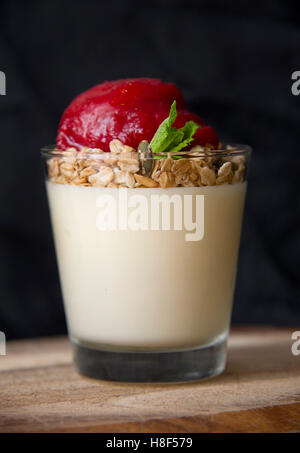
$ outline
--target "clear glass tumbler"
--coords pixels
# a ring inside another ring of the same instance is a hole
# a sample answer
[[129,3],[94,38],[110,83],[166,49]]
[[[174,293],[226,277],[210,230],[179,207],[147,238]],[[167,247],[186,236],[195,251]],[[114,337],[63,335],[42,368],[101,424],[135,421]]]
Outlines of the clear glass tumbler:
[[215,376],[223,372],[226,361],[226,344],[230,323],[248,168],[251,149],[246,145],[233,145],[217,151],[199,149],[192,152],[141,157],[138,153],[124,153],[116,155],[86,148],[79,152],[73,149],[62,152],[52,147],[43,148],[42,154],[46,170],[46,184],[69,335],[73,348],[75,366],[79,373],[94,378],[109,380],[139,382],[167,382],[195,380]]

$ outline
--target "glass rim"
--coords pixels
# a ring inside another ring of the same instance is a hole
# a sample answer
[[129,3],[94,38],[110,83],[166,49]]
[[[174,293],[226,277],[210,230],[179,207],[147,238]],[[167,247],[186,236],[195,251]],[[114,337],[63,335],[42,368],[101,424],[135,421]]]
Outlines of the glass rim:
[[[153,153],[153,157],[146,156],[146,160],[155,160],[159,157],[163,158],[170,157],[177,157],[193,159],[194,158],[213,158],[241,156],[250,157],[253,149],[248,145],[236,143],[223,143],[221,148],[217,150],[201,147],[203,149],[192,151],[192,150],[173,152]],[[95,159],[104,159],[112,156],[111,152],[100,152],[94,151],[99,148],[94,148],[82,147],[90,150],[90,152],[86,150],[84,156],[80,155],[80,151],[76,150],[78,152],[78,156],[74,155],[73,157],[80,159],[84,158]],[[41,155],[46,158],[57,157],[66,157],[65,153],[69,150],[61,150],[57,148],[57,145],[47,145],[41,148]],[[70,148],[76,149],[77,148],[71,147]]]

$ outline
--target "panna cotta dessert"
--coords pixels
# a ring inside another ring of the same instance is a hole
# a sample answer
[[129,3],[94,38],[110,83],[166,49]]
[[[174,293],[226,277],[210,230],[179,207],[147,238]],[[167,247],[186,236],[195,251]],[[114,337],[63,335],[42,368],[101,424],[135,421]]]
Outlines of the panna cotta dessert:
[[197,115],[189,111],[177,86],[154,79],[129,79],[100,84],[77,97],[64,112],[59,127],[56,146],[43,149],[47,172],[46,184],[69,334],[73,345],[76,368],[81,374],[104,379],[136,381],[172,381],[197,379],[218,374],[225,368],[226,341],[230,324],[246,186],[246,175],[250,150],[245,145],[221,146],[214,130]]

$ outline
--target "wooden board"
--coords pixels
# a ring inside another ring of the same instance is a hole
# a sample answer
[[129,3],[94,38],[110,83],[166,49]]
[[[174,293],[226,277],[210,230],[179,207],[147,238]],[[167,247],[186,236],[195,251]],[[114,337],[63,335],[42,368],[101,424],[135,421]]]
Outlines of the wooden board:
[[70,347],[67,338],[49,338],[10,342],[7,346],[7,356],[0,356],[0,432],[173,432],[177,433],[196,432],[300,432],[300,357],[291,354],[291,334],[294,329],[249,328],[232,330],[229,341],[229,355],[226,371],[219,377],[209,380],[187,384],[128,384],[97,381],[80,377],[72,368]]

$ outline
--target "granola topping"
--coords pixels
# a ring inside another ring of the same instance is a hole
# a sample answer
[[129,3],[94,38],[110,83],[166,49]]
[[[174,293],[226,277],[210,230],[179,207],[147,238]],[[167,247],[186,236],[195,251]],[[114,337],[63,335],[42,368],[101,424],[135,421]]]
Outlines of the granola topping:
[[[244,180],[245,166],[245,157],[241,155],[232,155],[226,156],[226,152],[219,150],[214,150],[214,156],[210,157],[211,149],[197,146],[184,153],[183,157],[164,155],[154,156],[153,166],[150,174],[146,173],[139,158],[139,154],[135,149],[114,138],[110,143],[110,153],[105,152],[100,149],[84,148],[78,151],[74,148],[69,148],[65,151],[56,150],[58,155],[47,160],[48,168],[48,176],[51,181],[58,184],[69,184],[73,185],[118,188],[122,187],[133,188],[141,187],[148,188],[193,187],[240,183]],[[226,146],[226,151],[230,152],[232,148]],[[220,158],[216,155],[220,151]]]

